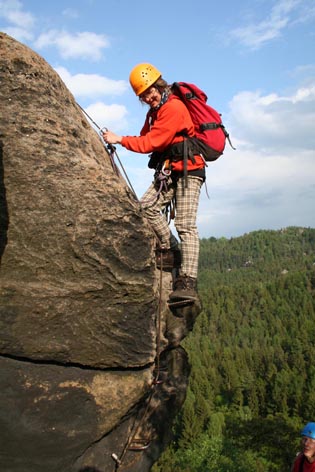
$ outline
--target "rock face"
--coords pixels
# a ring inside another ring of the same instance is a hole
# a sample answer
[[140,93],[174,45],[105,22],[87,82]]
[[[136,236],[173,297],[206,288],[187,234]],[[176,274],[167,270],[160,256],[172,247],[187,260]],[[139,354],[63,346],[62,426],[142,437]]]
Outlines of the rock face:
[[171,286],[171,275],[164,272],[162,278],[156,269],[154,257],[155,238],[142,215],[137,201],[123,179],[116,171],[98,135],[91,127],[72,96],[53,69],[35,52],[0,32],[0,85],[1,106],[0,129],[0,255],[1,259],[0,286],[0,435],[0,467],[2,472],[63,472],[124,470],[147,472],[169,440],[172,419],[184,401],[189,372],[187,357],[179,343],[192,327],[200,308],[200,304],[171,312],[167,307],[167,296]]

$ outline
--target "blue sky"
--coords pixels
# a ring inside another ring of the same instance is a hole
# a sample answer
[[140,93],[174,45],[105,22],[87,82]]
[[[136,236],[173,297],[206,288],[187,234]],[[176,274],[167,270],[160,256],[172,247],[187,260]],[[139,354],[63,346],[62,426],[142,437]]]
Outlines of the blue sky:
[[[128,82],[130,70],[139,62],[149,62],[155,65],[169,82],[178,81],[194,82],[207,93],[209,103],[221,112],[225,124],[231,135],[236,152],[227,145],[224,155],[207,169],[207,185],[209,196],[202,190],[198,219],[200,237],[234,237],[258,229],[278,229],[293,225],[315,227],[315,0],[240,0],[184,2],[179,0],[152,2],[140,0],[56,0],[52,2],[40,2],[36,0],[0,0],[0,29],[35,50],[57,71],[77,100],[101,127],[105,126],[118,134],[137,135],[142,126],[146,109],[133,94]],[[147,156],[131,153],[118,146],[118,153],[139,198],[152,180],[152,171],[147,168]]]

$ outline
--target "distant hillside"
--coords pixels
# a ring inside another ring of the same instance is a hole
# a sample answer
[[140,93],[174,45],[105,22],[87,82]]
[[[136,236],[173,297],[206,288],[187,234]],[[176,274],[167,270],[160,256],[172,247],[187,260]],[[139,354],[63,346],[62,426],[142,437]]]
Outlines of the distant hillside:
[[304,422],[314,420],[315,386],[315,229],[290,227],[279,231],[256,231],[237,238],[227,239],[201,239],[199,290],[203,304],[203,312],[199,317],[192,333],[185,341],[185,347],[189,353],[192,370],[187,398],[175,432],[175,442],[153,470],[163,472],[236,472],[288,472],[299,444],[298,431]]
[[214,272],[215,279],[222,278],[221,274],[225,275],[234,272],[225,281],[230,282],[241,277],[245,280],[252,278],[264,278],[266,271],[269,277],[284,274],[288,271],[314,268],[315,262],[315,229],[307,228],[290,227],[277,231],[256,231],[237,238],[227,239],[223,238],[217,239],[213,238],[201,239],[199,280],[203,284],[205,273]]

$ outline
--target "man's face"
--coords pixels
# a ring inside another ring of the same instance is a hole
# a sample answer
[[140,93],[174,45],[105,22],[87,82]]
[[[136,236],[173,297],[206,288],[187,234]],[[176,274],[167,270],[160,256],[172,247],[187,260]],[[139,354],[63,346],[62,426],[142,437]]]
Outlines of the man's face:
[[152,108],[158,106],[161,100],[161,94],[157,88],[153,86],[151,86],[144,92],[140,95],[140,99],[147,104]]
[[302,443],[303,452],[304,454],[310,462],[314,462],[315,460],[315,439],[310,438],[306,436],[303,436],[301,441]]

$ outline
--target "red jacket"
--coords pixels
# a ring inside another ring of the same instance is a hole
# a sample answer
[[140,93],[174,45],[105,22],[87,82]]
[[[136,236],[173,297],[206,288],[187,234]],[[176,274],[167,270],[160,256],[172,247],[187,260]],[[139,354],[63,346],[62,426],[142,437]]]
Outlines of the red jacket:
[[[303,466],[303,472],[315,472],[315,462],[312,463],[308,462],[305,458]],[[295,460],[293,465],[292,472],[300,472],[300,463],[302,459],[303,455],[303,453],[300,453]]]
[[[155,112],[148,112],[144,125],[139,136],[124,136],[121,143],[124,147],[132,151],[140,153],[163,152],[171,145],[180,142],[184,139],[180,133],[184,132],[190,137],[194,136],[194,127],[188,110],[179,98],[174,95],[170,95],[167,101]],[[187,168],[188,171],[198,169],[206,167],[202,156],[196,155],[194,164],[189,158]],[[176,171],[183,171],[183,159],[172,163],[172,169]]]

